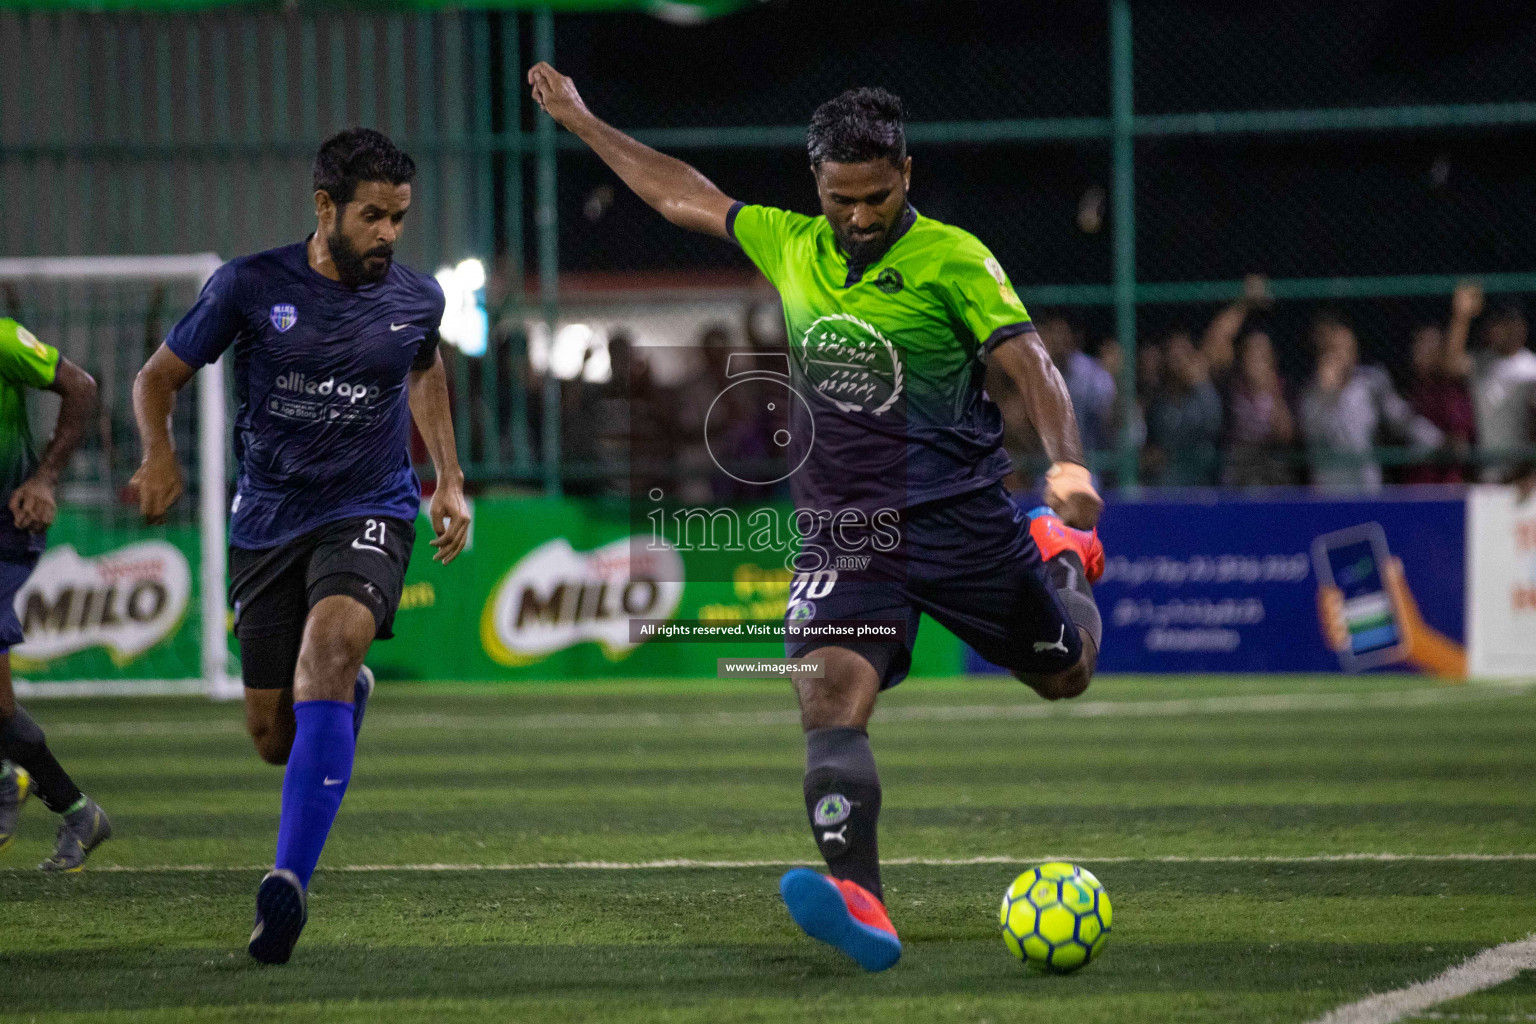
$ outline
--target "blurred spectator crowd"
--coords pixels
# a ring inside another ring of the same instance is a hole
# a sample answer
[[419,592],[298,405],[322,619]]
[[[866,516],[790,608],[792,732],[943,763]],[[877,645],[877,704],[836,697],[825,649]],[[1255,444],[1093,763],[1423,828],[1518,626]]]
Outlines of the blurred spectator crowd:
[[[1070,390],[1084,444],[1105,484],[1120,483],[1122,440],[1128,435],[1137,454],[1139,482],[1152,486],[1245,487],[1308,485],[1331,491],[1371,491],[1387,483],[1506,482],[1536,478],[1536,461],[1526,456],[1536,439],[1536,353],[1527,348],[1527,315],[1519,298],[1485,295],[1476,283],[1458,286],[1442,319],[1416,323],[1396,348],[1407,355],[1391,367],[1364,362],[1354,326],[1337,309],[1318,307],[1302,337],[1278,337],[1267,281],[1252,275],[1241,298],[1221,309],[1202,327],[1174,329],[1141,342],[1135,351],[1135,402],[1120,402],[1127,353],[1114,337],[1088,345],[1084,329],[1054,311],[1034,318],[1041,338]],[[732,354],[782,350],[787,341],[761,303],[751,303],[739,324],[708,322],[691,343],[666,350],[665,358],[688,360],[688,369],[665,384],[653,364],[663,359],[662,350],[637,344],[623,327],[608,330],[608,379],[594,382],[583,372],[560,382],[561,450],[573,494],[657,487],[684,501],[732,500],[742,488],[715,470],[718,456],[749,460],[772,455],[761,439],[776,427],[753,409],[715,408],[717,398],[729,404],[744,393],[729,390]],[[1026,486],[1030,467],[1041,461],[1037,441],[1026,432],[1006,438]],[[530,376],[528,408],[536,447],[542,432],[541,380]],[[632,472],[621,482],[610,469],[627,461]],[[1286,365],[1306,368],[1286,376],[1278,352]]]
[[[560,382],[561,457],[567,471],[566,491],[575,494],[645,494],[659,488],[670,500],[692,503],[761,500],[766,492],[752,481],[784,482],[783,452],[769,440],[785,425],[786,407],[762,408],[750,389],[730,386],[743,375],[759,371],[788,373],[787,343],[778,303],[755,299],[745,304],[740,322],[706,321],[684,345],[640,345],[627,327],[610,327],[605,335],[609,373],[598,383],[581,371]],[[536,399],[529,404],[535,443],[542,443],[542,409]],[[773,492],[773,497],[788,494],[786,484]],[[542,387],[536,378],[530,378],[530,389]],[[627,464],[628,474],[612,471]]]
[[[1270,486],[1307,484],[1326,490],[1370,491],[1386,483],[1507,482],[1530,477],[1536,470],[1524,453],[1532,443],[1536,386],[1536,354],[1527,348],[1527,313],[1518,298],[1486,296],[1476,283],[1457,287],[1444,320],[1414,325],[1404,347],[1410,356],[1397,373],[1362,361],[1354,327],[1339,311],[1322,307],[1313,314],[1305,339],[1274,338],[1267,314],[1273,304],[1263,277],[1247,278],[1243,297],[1222,309],[1199,331],[1178,328],[1137,347],[1135,401],[1128,410],[1117,400],[1125,354],[1115,338],[1103,339],[1093,357],[1085,353],[1082,332],[1061,315],[1037,318],[1038,329],[1072,396],[1085,446],[1100,453],[1103,474],[1113,482],[1116,466],[1109,452],[1126,430],[1138,448],[1140,482],[1156,486]],[[1311,370],[1290,380],[1281,371],[1276,347],[1301,344]],[[1382,448],[1397,454],[1386,466],[1379,459]]]

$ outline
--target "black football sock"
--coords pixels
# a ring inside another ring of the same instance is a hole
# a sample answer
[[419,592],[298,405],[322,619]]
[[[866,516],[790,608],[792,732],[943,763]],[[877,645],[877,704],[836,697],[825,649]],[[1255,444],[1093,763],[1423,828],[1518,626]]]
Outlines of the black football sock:
[[47,808],[56,813],[66,813],[84,798],[82,794],[48,749],[43,731],[19,705],[14,716],[0,724],[0,756],[20,766],[30,774],[39,797]]
[[878,855],[877,826],[881,803],[881,788],[867,732],[850,726],[807,730],[807,766],[803,791],[814,838],[834,877],[855,882],[883,901]]
[[1047,578],[1058,594],[1074,624],[1087,633],[1093,642],[1095,652],[1101,647],[1103,627],[1101,615],[1093,599],[1091,587],[1088,581],[1079,554],[1070,550],[1065,550],[1045,562]]

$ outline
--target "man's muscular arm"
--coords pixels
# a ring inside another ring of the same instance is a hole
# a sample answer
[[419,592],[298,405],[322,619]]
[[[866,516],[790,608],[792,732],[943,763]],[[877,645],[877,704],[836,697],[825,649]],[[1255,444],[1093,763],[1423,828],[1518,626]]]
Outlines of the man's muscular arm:
[[141,464],[130,481],[130,486],[138,492],[142,515],[148,524],[164,523],[168,511],[182,493],[183,485],[170,428],[170,420],[177,393],[189,382],[196,371],[162,343],[135,377],[133,389],[133,405],[143,453]]
[[464,549],[468,541],[470,515],[464,492],[464,477],[457,455],[446,377],[441,352],[436,352],[431,366],[421,370],[413,369],[409,377],[408,400],[413,419],[429,451],[434,467],[436,483],[428,514],[435,534],[430,545],[438,549],[433,559],[445,565],[453,561]]
[[729,239],[726,221],[733,201],[692,166],[644,145],[595,117],[586,107],[570,79],[542,61],[530,69],[527,77],[535,101],[556,121],[585,142],[640,198],[676,226]]
[[990,361],[1006,380],[1010,393],[998,396],[999,406],[1012,428],[1015,417],[1024,416],[1040,438],[1052,466],[1046,475],[1046,502],[1067,524],[1084,530],[1095,527],[1104,503],[1094,488],[1089,474],[1067,385],[1036,332],[1031,329],[1008,338],[991,350]]
[[93,377],[68,359],[59,357],[53,383],[47,388],[63,397],[54,433],[32,475],[14,490],[9,503],[14,522],[21,530],[40,531],[51,527],[56,515],[55,489],[59,478],[89,426],[90,418],[97,408],[98,388]]

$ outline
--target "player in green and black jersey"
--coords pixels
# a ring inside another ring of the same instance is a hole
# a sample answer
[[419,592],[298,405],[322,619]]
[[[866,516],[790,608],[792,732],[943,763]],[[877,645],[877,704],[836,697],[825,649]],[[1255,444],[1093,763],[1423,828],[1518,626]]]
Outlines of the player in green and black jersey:
[[[55,852],[38,866],[45,871],[78,871],[91,850],[111,835],[111,825],[98,804],[82,793],[53,756],[38,725],[16,701],[10,674],[10,648],[22,642],[22,629],[14,607],[15,596],[30,575],[46,544],[46,532],[56,514],[55,485],[84,433],[96,403],[96,385],[91,376],[13,320],[0,317],[0,492],[8,496],[0,513],[0,850],[12,842],[18,810],[33,790],[45,806],[61,816]],[[48,389],[63,397],[53,437],[39,460],[33,447],[26,406],[27,389]]]
[[[825,675],[796,678],[808,751],[804,795],[812,832],[833,877],[797,868],[779,886],[793,917],[807,933],[841,949],[871,971],[892,966],[902,949],[883,906],[876,837],[881,791],[866,729],[879,692],[906,676],[919,617],[924,611],[1049,700],[1076,696],[1089,684],[1103,628],[1088,585],[1103,571],[1103,551],[1094,530],[1102,504],[1088,474],[1067,390],[1000,263],[974,235],[923,216],[907,201],[911,171],[899,99],[880,89],[855,89],[821,106],[812,118],[807,145],[821,207],[820,217],[733,201],[691,167],[639,143],[590,114],[569,79],[543,63],[528,72],[534,98],[553,118],[579,137],[646,202],[680,227],[736,241],[783,298],[790,350],[790,421],[779,443],[789,448],[790,484],[803,534],[800,554],[816,553],[818,565],[798,561],[786,615],[793,623],[896,621],[907,628],[896,641],[790,641],[790,658],[817,656]],[[1012,466],[1001,446],[1003,415],[993,397],[1034,427],[1051,459],[1043,508],[1020,512],[1000,485]],[[820,555],[856,549],[870,555],[858,572],[825,565]],[[889,523],[900,524],[895,545],[878,545]],[[984,390],[990,368],[997,393]]]

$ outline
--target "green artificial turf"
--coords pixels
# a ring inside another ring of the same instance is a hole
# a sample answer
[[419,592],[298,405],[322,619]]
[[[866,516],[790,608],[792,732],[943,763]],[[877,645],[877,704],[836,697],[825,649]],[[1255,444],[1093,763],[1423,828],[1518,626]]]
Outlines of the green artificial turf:
[[[783,864],[814,859],[799,787],[804,752],[787,685],[724,682],[475,687],[382,686],[371,707],[350,791],[311,891],[311,922],[289,966],[262,968],[245,957],[252,894],[274,843],[281,772],[255,759],[234,706],[171,698],[36,701],[31,705],[62,761],[114,817],[117,834],[77,877],[43,877],[30,869],[48,850],[54,821],[38,803],[27,806],[17,842],[0,857],[0,1020],[11,1021],[793,1021],[1307,1021],[1342,1003],[1433,976],[1479,950],[1536,931],[1536,860],[1448,858],[1536,852],[1536,689],[1475,686],[1447,689],[1410,677],[1104,678],[1075,704],[1046,705],[1015,684],[996,680],[912,681],[886,696],[871,731],[885,789],[881,841],[886,867],[887,900],[906,947],[899,966],[874,977],[797,933],[775,894]],[[1042,976],[1009,959],[996,930],[997,899],[1032,859],[1065,855],[1095,870],[1115,903],[1114,931],[1104,957],[1071,977]],[[1435,1010],[1493,1017],[1536,1013],[1536,990],[1526,977]],[[1379,861],[1296,859],[1382,853],[1441,858]],[[733,862],[730,866],[643,866],[672,860]],[[590,861],[619,862],[606,868],[528,867]],[[1006,857],[1017,863],[937,864],[933,862]]]

